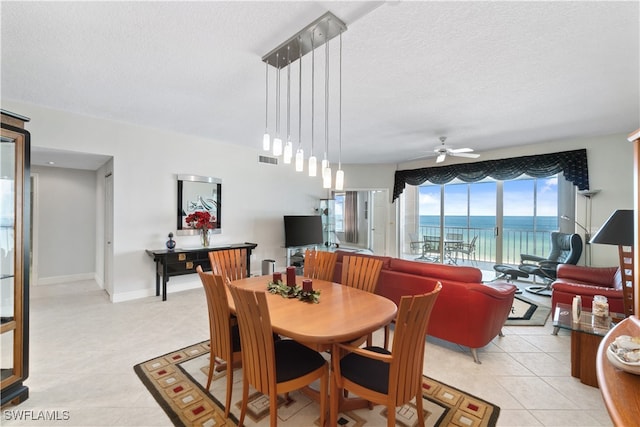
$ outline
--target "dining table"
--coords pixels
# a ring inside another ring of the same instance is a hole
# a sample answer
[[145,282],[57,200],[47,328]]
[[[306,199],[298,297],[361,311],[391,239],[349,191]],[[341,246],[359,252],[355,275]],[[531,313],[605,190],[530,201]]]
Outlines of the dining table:
[[[396,314],[397,307],[393,301],[382,296],[328,281],[313,279],[312,284],[314,291],[320,291],[318,303],[307,302],[292,298],[285,298],[278,294],[269,294],[266,286],[272,280],[272,276],[266,275],[247,278],[231,282],[233,286],[267,292],[267,301],[273,332],[306,344],[329,347],[335,343],[346,343],[367,335],[390,323]],[[230,310],[235,313],[235,305],[227,289]],[[298,286],[302,286],[303,277],[297,275],[296,282]]]
[[[273,280],[271,275],[251,277],[234,281],[231,285],[247,289],[266,292],[268,308],[273,332],[305,344],[320,351],[329,350],[332,356],[340,353],[334,345],[338,343],[350,343],[368,335],[388,324],[395,318],[397,307],[393,301],[382,296],[329,281],[313,279],[312,284],[314,291],[320,291],[318,303],[302,301],[295,298],[286,298],[276,293],[272,294],[267,291],[267,285]],[[349,410],[369,404],[356,399],[347,399],[339,395],[341,410]],[[230,310],[235,313],[235,305],[229,291],[227,291]],[[338,413],[333,413],[329,419],[329,425],[334,425]],[[296,282],[298,286],[302,286],[303,277],[297,275]],[[336,381],[332,374],[332,381]]]

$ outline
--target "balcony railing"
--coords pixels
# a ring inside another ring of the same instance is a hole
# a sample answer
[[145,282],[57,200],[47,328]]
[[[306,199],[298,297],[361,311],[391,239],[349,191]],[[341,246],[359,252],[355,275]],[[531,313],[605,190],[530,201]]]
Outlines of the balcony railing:
[[[519,265],[521,253],[546,257],[551,249],[550,230],[543,231],[508,229],[503,229],[502,263]],[[457,235],[462,235],[463,242],[468,243],[477,235],[475,254],[475,259],[481,262],[496,263],[496,236],[493,228],[444,227],[444,236]],[[426,235],[429,240],[438,240],[440,233],[440,227],[420,226],[419,240],[423,242]],[[405,252],[409,252],[409,242],[406,242]]]

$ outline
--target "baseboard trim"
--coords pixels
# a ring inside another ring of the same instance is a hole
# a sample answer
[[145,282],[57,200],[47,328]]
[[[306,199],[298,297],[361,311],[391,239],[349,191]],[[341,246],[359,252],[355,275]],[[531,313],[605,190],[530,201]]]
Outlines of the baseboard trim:
[[[111,298],[111,302],[115,303],[150,297],[156,297],[160,303],[163,297],[155,295],[155,288],[149,288],[145,289],[127,292],[115,293]],[[183,291],[201,288],[202,286],[200,282],[186,282],[167,286],[167,295]]]
[[62,276],[42,277],[38,277],[36,283],[34,283],[35,286],[48,285],[53,285],[65,283],[82,281],[93,280],[96,278],[95,273],[87,273],[71,275]]

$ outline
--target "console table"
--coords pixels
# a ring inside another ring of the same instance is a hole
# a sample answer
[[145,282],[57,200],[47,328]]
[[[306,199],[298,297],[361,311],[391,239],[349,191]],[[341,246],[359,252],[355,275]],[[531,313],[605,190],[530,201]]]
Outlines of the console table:
[[250,276],[251,269],[250,264],[251,251],[257,247],[257,243],[240,243],[198,248],[169,250],[165,249],[161,250],[146,250],[147,254],[152,257],[156,264],[156,296],[160,296],[160,277],[162,277],[162,300],[166,302],[167,294],[167,283],[170,277],[189,274],[195,274],[197,265],[201,266],[203,270],[208,271],[212,270],[208,255],[209,252],[230,249],[246,249],[247,253],[247,276]]

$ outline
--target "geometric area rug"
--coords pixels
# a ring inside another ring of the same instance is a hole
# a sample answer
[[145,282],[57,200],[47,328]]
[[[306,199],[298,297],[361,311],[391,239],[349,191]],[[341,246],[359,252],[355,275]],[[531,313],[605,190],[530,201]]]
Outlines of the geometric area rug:
[[507,320],[505,323],[506,326],[544,326],[545,323],[550,314],[551,310],[549,306],[542,305],[523,296],[519,295],[515,295],[513,304]]
[[[135,372],[175,426],[237,426],[242,395],[242,369],[235,369],[231,409],[228,420],[224,416],[224,405],[226,390],[226,371],[215,372],[210,390],[205,389],[209,363],[209,342],[205,341],[158,357],[133,366]],[[494,427],[498,419],[500,408],[482,399],[423,375],[423,405],[426,426],[445,426]],[[288,427],[310,427],[319,425],[319,405],[304,393],[297,391],[289,394],[288,401],[283,395],[278,397],[278,425]],[[386,407],[377,404],[372,410],[367,408],[339,413],[337,425],[341,427],[371,427],[386,426]],[[245,426],[269,426],[269,399],[250,387],[247,412],[244,422]],[[396,424],[405,427],[417,426],[417,416],[414,402],[396,409]],[[318,384],[311,384],[316,389]]]

